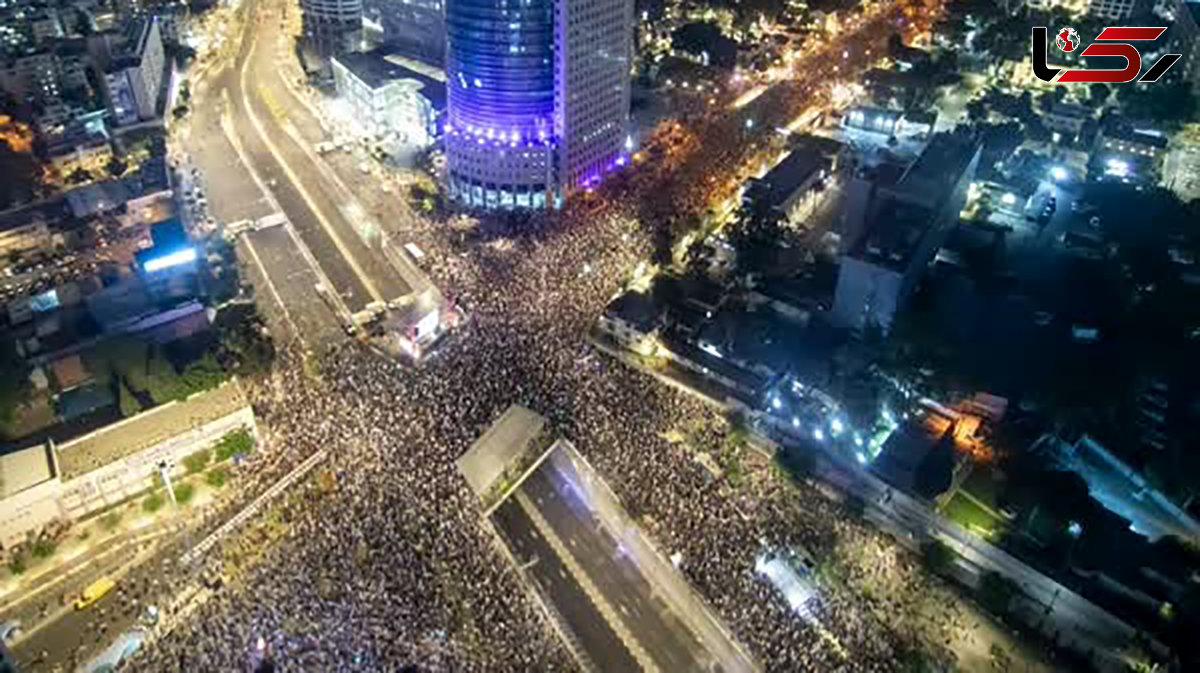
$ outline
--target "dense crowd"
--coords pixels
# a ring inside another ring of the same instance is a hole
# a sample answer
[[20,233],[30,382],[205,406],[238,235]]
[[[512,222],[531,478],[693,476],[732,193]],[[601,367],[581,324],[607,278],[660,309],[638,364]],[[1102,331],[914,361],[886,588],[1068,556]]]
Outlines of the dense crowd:
[[[850,558],[850,580],[828,584],[809,623],[790,610],[778,591],[754,572],[755,559],[768,549],[804,548],[818,558],[829,557],[848,539],[873,541],[876,535],[813,487],[785,484],[763,469],[738,488],[715,476],[695,456],[726,441],[727,428],[716,410],[598,353],[585,340],[593,321],[638,262],[647,258],[653,245],[630,213],[582,206],[548,222],[534,218],[511,228],[464,218],[434,226],[408,217],[405,236],[429,251],[430,272],[469,319],[459,333],[419,368],[405,367],[353,342],[321,354],[284,351],[271,379],[252,385],[255,408],[268,436],[251,478],[265,483],[317,450],[329,450],[330,459],[277,508],[280,537],[242,536],[210,554],[209,563],[234,579],[138,657],[138,669],[163,671],[246,669],[266,657],[289,669],[340,670],[572,670],[576,666],[526,593],[453,463],[510,404],[522,404],[546,416],[557,432],[571,439],[668,555],[678,554],[680,570],[767,670],[895,670],[907,649],[943,646],[942,621],[919,633],[899,629],[855,589],[870,569]],[[255,553],[233,573],[228,561],[249,549]],[[912,570],[910,587],[924,586]]]
[[[558,432],[574,441],[668,554],[681,554],[680,568],[742,642],[771,670],[892,670],[904,639],[851,591],[829,591],[816,608],[820,627],[805,624],[753,569],[756,557],[768,548],[800,546],[822,556],[845,534],[873,535],[813,488],[783,486],[765,472],[736,490],[702,467],[694,453],[725,440],[725,424],[715,410],[595,352],[584,339],[590,324],[644,250],[625,219],[613,214],[576,228],[564,225],[513,240],[453,233],[424,243],[441,254],[433,272],[470,316],[465,331],[417,370],[385,359],[355,343],[316,356],[317,377],[299,354],[284,352],[272,378],[252,386],[254,402],[269,439],[255,470],[264,475],[278,474],[318,449],[329,449],[326,477],[306,480],[282,509],[284,536],[263,548],[235,580],[140,657],[138,667],[150,670],[220,670],[244,667],[265,655],[289,667],[377,670],[413,665],[438,670],[558,670],[574,668],[568,653],[545,624],[481,519],[476,500],[453,463],[510,404],[522,404],[546,416]],[[672,443],[665,437],[687,427],[688,441]]]

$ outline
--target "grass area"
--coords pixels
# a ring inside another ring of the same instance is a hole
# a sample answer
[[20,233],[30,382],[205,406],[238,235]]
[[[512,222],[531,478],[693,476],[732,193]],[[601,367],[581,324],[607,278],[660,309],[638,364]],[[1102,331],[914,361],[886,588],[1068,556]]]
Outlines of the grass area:
[[1003,521],[975,503],[961,493],[957,493],[943,508],[941,513],[948,518],[977,534],[988,537],[999,531],[1003,526]]

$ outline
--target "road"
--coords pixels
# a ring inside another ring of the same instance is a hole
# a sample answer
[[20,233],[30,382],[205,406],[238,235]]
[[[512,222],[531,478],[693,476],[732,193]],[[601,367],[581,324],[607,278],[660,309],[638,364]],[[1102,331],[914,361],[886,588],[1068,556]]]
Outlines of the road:
[[602,670],[628,670],[635,668],[664,671],[704,670],[753,671],[757,668],[697,597],[676,569],[655,551],[600,479],[569,446],[559,446],[537,467],[496,511],[493,519],[514,548],[519,562],[532,563],[528,571],[551,600],[588,657]]
[[[194,87],[192,119],[179,140],[201,172],[214,216],[223,223],[259,218],[282,210],[297,235],[290,246],[281,234],[255,235],[250,243],[262,265],[260,269],[274,286],[270,292],[285,303],[289,321],[308,339],[307,327],[314,326],[318,342],[333,338],[326,304],[332,303],[344,321],[374,301],[388,302],[407,295],[411,288],[381,255],[364,244],[343,206],[346,200],[313,160],[287,115],[304,108],[293,99],[279,70],[275,46],[285,39],[277,11],[266,11],[249,2],[237,49],[208,67],[209,76]],[[319,283],[330,289],[330,302],[316,289]],[[306,257],[312,269],[296,263],[298,257]],[[296,120],[306,125],[316,121],[308,118]]]

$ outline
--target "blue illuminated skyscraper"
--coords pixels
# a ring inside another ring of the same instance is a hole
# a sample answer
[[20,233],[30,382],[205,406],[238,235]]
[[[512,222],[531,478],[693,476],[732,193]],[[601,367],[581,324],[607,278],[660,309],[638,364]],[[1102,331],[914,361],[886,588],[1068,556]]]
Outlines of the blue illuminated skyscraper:
[[633,0],[449,0],[446,5],[448,109],[446,139],[450,193],[466,205],[500,209],[553,207],[574,191],[597,184],[603,175],[624,163],[623,147],[628,119]]

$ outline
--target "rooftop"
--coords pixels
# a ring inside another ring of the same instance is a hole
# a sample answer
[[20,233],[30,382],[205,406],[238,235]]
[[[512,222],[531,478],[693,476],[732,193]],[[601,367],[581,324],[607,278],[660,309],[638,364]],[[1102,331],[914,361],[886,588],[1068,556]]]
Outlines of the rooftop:
[[217,388],[194,395],[183,401],[168,403],[61,445],[57,448],[62,478],[67,480],[152,447],[192,429],[226,416],[246,406],[248,402],[236,381],[230,381]]
[[753,182],[747,191],[747,197],[760,206],[771,208],[780,206],[791,197],[793,193],[816,173],[832,168],[832,161],[813,147],[796,149],[789,154],[762,178]]
[[333,61],[340,65],[364,85],[373,90],[377,90],[397,81],[408,80],[419,83],[421,92],[436,109],[444,109],[446,102],[445,82],[405,65],[380,50],[368,52],[354,52],[337,55]]
[[43,444],[30,447],[9,453],[0,456],[0,499],[5,499],[39,484],[54,477],[48,445]]
[[971,135],[963,133],[941,133],[932,137],[929,143],[918,157],[902,175],[895,191],[904,197],[931,207],[937,207],[954,191],[954,187],[973,160],[980,154],[980,143]]

